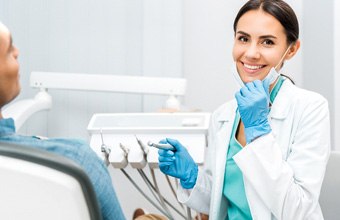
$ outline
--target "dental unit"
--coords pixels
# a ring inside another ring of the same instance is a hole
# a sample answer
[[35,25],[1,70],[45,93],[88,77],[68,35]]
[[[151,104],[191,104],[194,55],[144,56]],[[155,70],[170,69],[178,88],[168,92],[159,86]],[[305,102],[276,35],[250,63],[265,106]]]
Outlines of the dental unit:
[[[89,123],[87,129],[90,136],[90,146],[107,165],[120,170],[131,183],[153,206],[170,219],[175,219],[172,210],[183,219],[191,219],[191,211],[188,207],[185,211],[183,205],[178,203],[184,210],[180,210],[172,204],[161,193],[154,170],[158,165],[158,149],[173,149],[171,145],[157,143],[167,137],[179,139],[184,143],[197,164],[202,165],[204,161],[204,154],[207,143],[207,133],[210,117],[209,113],[188,113],[118,113],[94,114]],[[167,78],[101,75],[69,73],[32,72],[30,78],[31,87],[39,89],[38,94],[32,99],[20,100],[5,108],[3,112],[4,116],[14,118],[16,126],[19,130],[27,119],[37,112],[52,109],[52,98],[48,91],[50,89],[73,90],[128,93],[158,95],[169,96],[165,103],[165,108],[179,109],[181,105],[177,97],[185,95],[186,80],[181,78]],[[125,170],[129,165],[137,172],[150,191],[153,199],[148,196]],[[175,188],[178,184],[177,180],[174,186],[169,177],[165,175],[169,188],[176,198]],[[146,175],[144,171],[145,167],[149,169],[151,178]]]

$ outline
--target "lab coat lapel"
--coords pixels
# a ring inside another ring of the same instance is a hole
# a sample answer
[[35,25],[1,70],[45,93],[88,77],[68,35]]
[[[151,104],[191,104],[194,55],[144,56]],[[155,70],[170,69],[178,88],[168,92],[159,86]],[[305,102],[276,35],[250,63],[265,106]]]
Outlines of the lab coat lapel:
[[220,219],[225,218],[225,214],[227,209],[227,205],[225,200],[223,198],[223,193],[222,193],[224,181],[224,175],[227,155],[230,137],[232,129],[232,124],[235,118],[236,102],[232,102],[232,106],[225,107],[217,119],[217,126],[219,126],[218,132],[217,132],[215,137],[216,139],[216,156],[215,154],[216,162],[216,169],[215,177],[214,193],[215,197],[219,197],[218,199],[214,199],[215,204],[212,204],[212,207],[215,207],[214,212],[215,212],[213,216],[218,217],[215,219]]
[[270,115],[270,119],[284,120],[287,116],[290,110],[291,104],[291,98],[294,94],[293,93],[293,85],[290,80],[286,79],[283,83],[278,94],[275,99],[271,108]]
[[219,124],[219,129],[216,135],[216,148],[217,146],[216,153],[217,165],[218,171],[222,169],[224,170],[225,165],[226,161],[226,157],[228,149],[230,137],[232,129],[232,124],[234,121],[236,114],[236,108],[237,106],[236,101],[231,103],[232,106],[226,107],[226,108],[222,110],[222,112],[217,119],[217,123]]
[[270,113],[269,122],[272,129],[272,133],[276,139],[276,142],[280,145],[282,153],[282,157],[285,161],[289,155],[291,143],[291,139],[286,137],[292,137],[291,133],[295,129],[291,130],[287,130],[286,127],[287,127],[286,123],[291,124],[290,119],[291,120],[288,116],[290,112],[294,108],[292,102],[294,96],[295,87],[287,78],[282,85],[280,90],[274,102]]

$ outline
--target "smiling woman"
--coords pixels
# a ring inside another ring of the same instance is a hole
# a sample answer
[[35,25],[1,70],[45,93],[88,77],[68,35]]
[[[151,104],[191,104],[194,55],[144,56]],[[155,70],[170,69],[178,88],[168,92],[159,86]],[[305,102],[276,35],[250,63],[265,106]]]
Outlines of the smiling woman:
[[[284,61],[294,57],[300,46],[300,41],[298,40],[299,32],[298,22],[296,16],[289,9],[285,11],[286,16],[283,16],[279,13],[275,13],[275,9],[268,4],[261,5],[261,10],[249,10],[260,7],[260,2],[256,1],[253,1],[241,9],[236,17],[234,24],[235,40],[233,50],[233,57],[236,62],[237,68],[241,78],[245,82],[249,82],[258,79],[263,80],[273,66],[277,70],[281,69]],[[277,5],[282,8],[284,9],[284,6]]]
[[[224,104],[213,113],[209,132],[208,151],[203,169],[198,169],[185,149],[177,140],[167,140],[176,150],[159,150],[159,165],[162,172],[180,179],[179,200],[189,206],[203,213],[209,214],[209,219],[259,219],[263,220],[282,219],[324,219],[318,200],[330,150],[330,120],[327,100],[319,94],[299,88],[279,72],[285,60],[293,58],[300,47],[298,22],[294,10],[283,0],[249,0],[239,11],[234,21],[234,35],[233,58],[236,63],[237,75],[242,82],[242,87],[235,95],[235,99]],[[275,77],[268,77],[269,74]]]

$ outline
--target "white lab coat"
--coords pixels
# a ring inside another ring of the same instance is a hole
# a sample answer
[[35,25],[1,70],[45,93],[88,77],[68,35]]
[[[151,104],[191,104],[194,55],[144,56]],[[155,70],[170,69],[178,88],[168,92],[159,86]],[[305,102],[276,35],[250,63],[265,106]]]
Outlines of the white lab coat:
[[[289,80],[285,80],[272,106],[269,117],[272,132],[268,134],[258,138],[246,146],[238,153],[233,158],[241,170],[243,174],[246,195],[253,219],[265,220],[276,219],[290,220],[309,219],[318,220],[323,219],[322,213],[318,201],[321,187],[330,151],[330,120],[327,100],[319,94],[301,89],[292,84]],[[223,189],[227,150],[235,116],[237,105],[237,101],[233,100],[223,105],[212,114],[211,123],[209,131],[209,141],[204,168],[200,169],[195,187],[191,190],[186,190],[180,187],[178,191],[178,197],[179,201],[198,211],[209,214],[211,220],[221,220],[226,218],[228,204],[222,193]]]

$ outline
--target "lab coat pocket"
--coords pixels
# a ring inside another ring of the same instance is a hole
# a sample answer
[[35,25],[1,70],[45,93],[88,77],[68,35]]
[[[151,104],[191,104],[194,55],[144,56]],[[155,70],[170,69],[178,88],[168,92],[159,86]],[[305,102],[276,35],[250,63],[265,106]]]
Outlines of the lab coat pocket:
[[281,150],[282,154],[282,159],[286,161],[289,154],[291,142],[290,138],[291,136],[287,134],[289,133],[290,135],[290,129],[287,129],[287,124],[286,126],[287,121],[285,118],[281,118],[279,119],[272,117],[270,120],[270,125],[272,129],[272,133],[275,139],[275,141],[279,146]]

